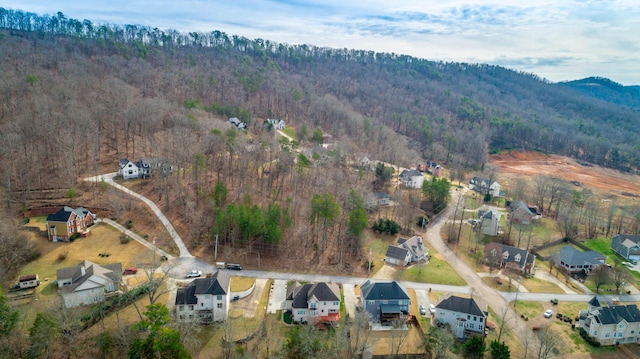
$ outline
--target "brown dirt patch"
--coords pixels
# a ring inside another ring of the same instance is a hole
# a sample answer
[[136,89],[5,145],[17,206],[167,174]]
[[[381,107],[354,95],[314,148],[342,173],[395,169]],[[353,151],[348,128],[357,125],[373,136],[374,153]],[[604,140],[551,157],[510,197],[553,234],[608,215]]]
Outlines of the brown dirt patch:
[[583,165],[570,158],[556,155],[548,155],[534,151],[510,151],[502,154],[491,155],[490,162],[497,167],[501,176],[501,182],[505,182],[505,186],[509,187],[509,181],[521,176],[535,176],[539,175],[559,178],[568,182],[579,181],[583,187],[604,191],[621,196],[623,192],[640,196],[640,176],[622,173],[618,171],[594,165]]

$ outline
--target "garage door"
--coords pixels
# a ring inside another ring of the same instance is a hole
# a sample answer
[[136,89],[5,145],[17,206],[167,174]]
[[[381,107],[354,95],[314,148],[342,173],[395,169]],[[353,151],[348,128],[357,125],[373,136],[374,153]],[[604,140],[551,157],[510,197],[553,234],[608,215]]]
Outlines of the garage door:
[[638,261],[640,262],[640,255],[630,255],[629,258],[629,260],[633,260]]

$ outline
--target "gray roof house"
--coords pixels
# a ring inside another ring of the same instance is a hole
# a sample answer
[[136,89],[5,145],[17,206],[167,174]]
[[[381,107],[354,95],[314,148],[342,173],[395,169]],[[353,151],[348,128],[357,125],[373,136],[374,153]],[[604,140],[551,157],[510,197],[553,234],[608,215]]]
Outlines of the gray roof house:
[[589,303],[588,309],[579,312],[579,317],[578,326],[586,331],[590,337],[594,339],[602,345],[612,345],[632,343],[640,344],[640,311],[636,304],[620,305],[602,306],[595,296]]
[[606,257],[600,253],[595,251],[581,251],[570,245],[564,245],[557,254],[552,255],[552,260],[556,266],[556,267],[564,269],[567,273],[583,273],[587,274],[598,266],[606,264]]
[[485,235],[493,236],[497,236],[499,233],[500,225],[501,213],[493,209],[488,209],[479,209],[478,212],[479,219],[481,223],[481,233]]
[[524,275],[533,275],[535,266],[535,255],[526,250],[498,243],[488,243],[484,249],[484,254],[485,260],[488,264],[493,265],[499,268],[506,268],[521,274]]
[[496,181],[491,179],[487,179],[480,177],[475,177],[469,181],[469,189],[481,194],[484,195],[488,193],[493,197],[500,197],[500,184]]
[[297,282],[288,288],[285,300],[285,308],[291,312],[293,322],[298,323],[303,323],[312,322],[316,323],[323,322],[330,322],[337,323],[340,319],[340,305],[341,299],[339,286],[335,283],[325,283],[327,282],[301,284]]
[[439,323],[448,324],[454,336],[460,339],[478,335],[484,336],[486,321],[488,314],[487,305],[473,298],[466,298],[448,294],[441,299],[435,307],[434,320]]
[[396,246],[390,245],[385,255],[384,262],[396,265],[404,266],[408,265],[411,261],[412,256],[409,250],[405,248]]
[[425,178],[423,174],[416,170],[403,170],[399,176],[399,178],[405,187],[414,188],[422,188],[423,183]]
[[203,278],[198,278],[192,281],[189,286],[177,289],[175,301],[175,309],[178,320],[186,322],[197,321],[203,323],[208,323],[224,321],[227,319],[230,300],[230,277],[226,272],[218,270],[209,277]]
[[405,316],[409,314],[410,298],[403,288],[395,281],[389,282],[374,282],[367,280],[361,287],[360,305],[370,316],[373,320],[384,325],[394,325],[395,320],[402,320]]
[[100,265],[84,259],[79,265],[71,267],[61,268],[56,271],[58,290],[63,299],[64,304],[66,308],[76,307],[82,305],[88,305],[98,303],[104,301],[108,293],[113,293],[119,290],[119,286],[122,272],[122,263],[115,263],[104,265]]
[[135,178],[138,178],[140,169],[136,164],[129,160],[125,158],[126,159],[120,159],[119,161],[118,174],[122,176],[124,180]]
[[538,218],[537,214],[531,211],[530,207],[523,201],[519,201],[512,203],[509,207],[509,220],[515,223],[519,223],[523,224],[528,225],[532,223],[534,219]]
[[618,254],[627,260],[632,261],[640,261],[640,235],[634,235],[618,234],[613,236],[611,240],[611,249]]
[[411,253],[411,258],[410,262],[419,262],[424,260],[427,258],[429,251],[424,245],[423,240],[421,236],[414,236],[408,239],[402,238],[398,238],[398,245],[403,248],[407,249]]

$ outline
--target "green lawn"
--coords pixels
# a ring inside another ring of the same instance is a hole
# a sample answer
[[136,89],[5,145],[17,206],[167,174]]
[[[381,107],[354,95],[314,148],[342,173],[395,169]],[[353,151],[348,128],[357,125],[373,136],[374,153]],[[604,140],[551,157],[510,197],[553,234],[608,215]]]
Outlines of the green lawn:
[[281,131],[286,134],[296,141],[298,140],[297,137],[295,130],[293,127],[287,127]]
[[531,319],[542,314],[544,310],[543,304],[539,302],[523,301],[518,301],[517,304],[513,302],[515,310],[518,315],[523,315]]
[[437,254],[432,255],[430,262],[426,264],[415,265],[403,271],[401,278],[401,280],[407,281],[431,283],[435,284],[458,285],[466,285],[466,283],[448,263]]
[[534,278],[523,279],[522,284],[529,292],[542,293],[553,293],[564,294],[565,292],[560,287],[555,284],[548,281]]

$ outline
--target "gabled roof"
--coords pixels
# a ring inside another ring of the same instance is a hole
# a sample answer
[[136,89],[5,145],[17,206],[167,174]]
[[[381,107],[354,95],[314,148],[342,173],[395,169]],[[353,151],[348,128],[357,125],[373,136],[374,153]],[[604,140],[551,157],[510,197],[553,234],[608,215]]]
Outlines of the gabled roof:
[[629,305],[619,305],[615,306],[601,307],[593,311],[594,315],[594,319],[599,323],[604,325],[611,324],[617,324],[624,320],[628,323],[635,323],[640,322],[640,312],[636,304],[631,304]]
[[597,296],[594,296],[588,303],[589,306],[596,307],[600,307],[601,305],[598,299],[597,300]]
[[59,210],[55,213],[51,214],[48,215],[46,220],[48,221],[59,222],[67,222],[74,211],[72,207],[66,206],[65,206]]
[[294,308],[308,308],[308,303],[310,298],[314,297],[319,301],[340,301],[340,293],[338,285],[334,283],[329,283],[322,282],[314,284],[309,283],[302,285],[296,283],[289,288],[286,299],[287,300],[293,301],[292,306]]
[[450,295],[440,301],[435,307],[438,308],[471,315],[478,316],[487,317],[487,312],[480,309],[480,307],[476,301],[472,298],[466,298]]
[[186,287],[177,289],[175,303],[176,305],[183,304],[197,304],[197,295],[205,294],[218,295],[226,295],[229,287],[230,279],[229,275],[224,272],[217,270],[211,277],[203,278],[198,278],[194,280]]
[[628,247],[632,247],[635,245],[639,245],[640,243],[640,235],[639,235],[618,234],[612,237],[612,243],[614,239],[614,238],[619,241],[622,245]]
[[420,172],[415,170],[403,170],[399,176],[401,178],[402,178],[423,177],[425,176]]
[[[526,264],[532,264],[535,257],[526,250],[506,245],[499,243],[488,243],[485,247],[485,257],[492,258],[491,251],[495,249],[498,253],[497,254],[497,258],[494,258],[509,263],[516,263],[522,267]],[[505,260],[504,256],[505,252],[507,254],[507,258]],[[517,261],[516,258],[519,254],[519,261]]]
[[603,259],[604,261],[605,256],[598,252],[594,251],[581,251],[569,245],[566,245],[560,249],[558,257],[560,261],[568,265],[601,264]]
[[125,167],[130,161],[126,158],[122,159],[120,159],[119,162],[119,166],[121,169]]
[[486,187],[484,186],[491,187],[493,184],[498,183],[494,180],[489,180],[485,178],[479,177],[473,177],[473,179],[469,182],[471,183],[479,186]]
[[376,198],[380,200],[381,199],[389,199],[389,195],[385,192],[374,192],[373,194]]
[[386,257],[394,258],[404,260],[409,252],[407,249],[390,245],[386,253]]
[[408,239],[400,238],[397,243],[409,251],[413,256],[420,257],[424,257],[428,251],[424,245],[422,237],[418,236],[414,236]]
[[[77,266],[62,268],[57,270],[57,280],[71,278],[72,280],[72,284],[59,288],[59,291],[65,293],[73,292],[76,288],[85,282],[94,275],[100,277],[106,278],[112,281],[118,281],[122,272],[122,264],[118,262],[101,266],[88,260],[84,260]],[[84,276],[82,273],[82,267],[84,267]]]
[[501,213],[495,210],[491,209],[486,209],[482,210],[478,210],[479,216],[479,218],[484,219],[490,219],[495,218],[500,219],[501,215]]
[[389,282],[372,282],[371,280],[367,280],[361,287],[361,293],[363,300],[409,300],[409,297],[402,287],[395,281]]

